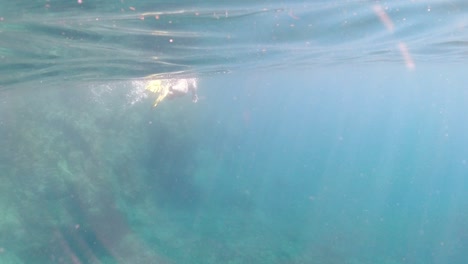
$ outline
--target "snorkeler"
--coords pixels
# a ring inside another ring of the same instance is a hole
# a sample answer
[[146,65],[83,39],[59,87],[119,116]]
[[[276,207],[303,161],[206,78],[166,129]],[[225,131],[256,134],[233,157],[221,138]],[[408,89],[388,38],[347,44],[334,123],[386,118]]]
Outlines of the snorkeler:
[[190,92],[192,96],[192,100],[195,104],[198,100],[197,89],[197,79],[193,78],[188,79],[167,79],[153,80],[148,83],[145,89],[154,93],[158,93],[158,97],[155,101],[153,107],[155,107],[162,101],[166,98],[166,97],[170,99],[178,97],[182,97]]

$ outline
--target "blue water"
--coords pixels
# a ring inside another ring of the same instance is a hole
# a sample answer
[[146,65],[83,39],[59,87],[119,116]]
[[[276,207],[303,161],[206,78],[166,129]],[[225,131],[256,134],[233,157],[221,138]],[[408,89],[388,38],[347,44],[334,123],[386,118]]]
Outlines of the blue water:
[[[465,107],[468,102],[467,78],[464,69],[467,52],[468,5],[463,1],[209,1],[193,2],[119,1],[0,1],[0,263],[234,263],[389,264],[466,263],[468,248],[468,128]],[[190,96],[164,101],[152,108],[156,95],[144,89],[149,80],[197,78],[199,102],[191,103]]]

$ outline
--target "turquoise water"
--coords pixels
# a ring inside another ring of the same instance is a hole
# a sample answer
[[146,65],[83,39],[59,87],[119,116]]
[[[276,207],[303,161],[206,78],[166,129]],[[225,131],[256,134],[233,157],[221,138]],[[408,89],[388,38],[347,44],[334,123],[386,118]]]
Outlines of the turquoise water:
[[[1,1],[0,13],[0,263],[233,263],[390,264],[465,263],[468,256],[468,129],[465,107],[468,102],[467,78],[464,69],[467,52],[468,5],[463,1],[286,1],[213,1],[193,2],[121,1]],[[152,108],[156,95],[144,89],[150,80],[167,79],[198,78],[198,103],[192,103],[189,96],[164,101]]]

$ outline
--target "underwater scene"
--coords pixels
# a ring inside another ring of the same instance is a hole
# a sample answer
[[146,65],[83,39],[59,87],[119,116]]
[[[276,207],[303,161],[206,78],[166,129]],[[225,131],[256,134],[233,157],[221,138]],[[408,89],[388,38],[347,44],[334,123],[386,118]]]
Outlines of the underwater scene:
[[97,264],[143,263],[174,264],[254,263],[261,264],[464,264],[468,257],[468,83],[465,64],[468,57],[468,3],[462,0],[394,1],[248,1],[24,0],[12,1],[0,0],[0,264],[46,263]]

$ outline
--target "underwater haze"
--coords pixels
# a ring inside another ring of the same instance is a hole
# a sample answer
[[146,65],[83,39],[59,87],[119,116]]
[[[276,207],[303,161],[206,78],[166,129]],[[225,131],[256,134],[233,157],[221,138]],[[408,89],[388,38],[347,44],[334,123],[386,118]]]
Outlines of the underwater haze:
[[[0,2],[0,264],[34,263],[109,264],[126,263],[192,264],[244,263],[267,264],[464,264],[468,258],[468,78],[465,70],[468,51],[468,4],[464,0],[400,1],[246,1],[24,0]],[[162,83],[173,83],[196,79],[198,100],[195,104],[190,95],[170,99],[173,87],[163,87]],[[163,99],[155,108],[157,98]]]

